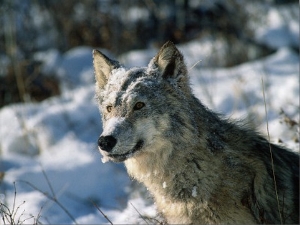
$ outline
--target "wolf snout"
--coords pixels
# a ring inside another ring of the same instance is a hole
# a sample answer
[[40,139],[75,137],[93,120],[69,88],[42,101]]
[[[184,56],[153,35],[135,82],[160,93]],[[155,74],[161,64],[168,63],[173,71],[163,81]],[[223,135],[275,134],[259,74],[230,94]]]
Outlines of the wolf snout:
[[100,136],[98,140],[98,145],[101,149],[102,150],[108,152],[109,152],[113,149],[117,142],[117,141],[113,136],[109,135],[110,136]]

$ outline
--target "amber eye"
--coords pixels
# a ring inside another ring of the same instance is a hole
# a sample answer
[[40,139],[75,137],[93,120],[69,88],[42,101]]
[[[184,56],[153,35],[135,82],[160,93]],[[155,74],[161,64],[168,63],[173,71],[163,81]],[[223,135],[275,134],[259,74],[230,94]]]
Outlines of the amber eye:
[[107,111],[107,112],[111,112],[112,108],[112,106],[108,106],[106,107]]
[[134,107],[133,109],[135,110],[139,110],[145,106],[146,105],[142,102],[137,102]]

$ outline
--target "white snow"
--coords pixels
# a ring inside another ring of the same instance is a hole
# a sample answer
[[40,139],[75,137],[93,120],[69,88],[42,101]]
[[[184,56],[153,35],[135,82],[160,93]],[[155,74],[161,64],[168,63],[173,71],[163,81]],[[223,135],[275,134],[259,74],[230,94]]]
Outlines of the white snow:
[[114,131],[117,126],[120,126],[124,120],[124,118],[122,117],[113,117],[109,119],[104,123],[106,124],[105,127],[105,131],[103,133],[104,136],[112,135],[114,132]]
[[299,46],[299,18],[300,20],[299,13],[299,7],[293,4],[288,4],[280,6],[271,7],[267,14],[267,19],[265,23],[260,26],[257,30],[255,34],[257,40],[275,49],[287,46],[295,46],[293,47]]
[[[139,194],[139,189],[133,189],[123,164],[111,163],[101,163],[101,156],[97,148],[97,140],[102,131],[101,119],[94,97],[94,77],[92,65],[92,48],[88,47],[74,48],[61,56],[55,49],[35,56],[44,60],[43,69],[47,71],[60,71],[60,77],[64,92],[59,96],[48,99],[40,103],[20,104],[9,105],[0,110],[0,172],[4,172],[4,178],[0,183],[0,201],[12,209],[14,200],[14,181],[16,185],[16,200],[15,207],[20,206],[15,218],[27,219],[32,214],[35,218],[28,219],[25,223],[33,223],[39,214],[39,221],[46,224],[77,223],[91,224],[108,222],[93,204],[93,201],[114,224],[121,223],[145,223],[139,214],[155,217],[156,213],[155,206]],[[192,88],[195,94],[207,106],[232,118],[246,118],[249,122],[258,127],[261,132],[266,135],[266,118],[262,84],[263,79],[266,101],[267,115],[271,140],[277,143],[279,138],[287,146],[298,152],[299,145],[293,139],[299,137],[299,125],[291,127],[283,121],[283,117],[280,113],[282,109],[292,119],[299,123],[299,54],[290,49],[282,40],[280,45],[268,39],[270,44],[278,47],[277,52],[270,56],[230,68],[202,68],[198,66],[190,70]],[[185,56],[189,68],[199,60],[205,59],[207,53],[202,53],[196,40],[179,46]],[[133,53],[126,54],[122,57],[130,66],[135,64],[135,60],[139,58],[138,65],[148,65],[148,59],[154,56],[153,49]],[[268,35],[272,36],[272,29],[261,32],[262,40],[266,41]],[[196,185],[192,191],[192,197],[198,194]],[[274,26],[278,32],[283,33],[282,26]],[[299,36],[299,32],[296,28],[295,34]],[[163,188],[167,187],[164,181]]]
[[109,157],[106,156],[102,156],[101,160],[103,164],[104,163],[105,163],[109,161],[110,160]]
[[192,196],[195,197],[197,197],[197,186],[193,186],[192,192]]
[[124,81],[125,77],[124,75],[126,71],[125,68],[121,67],[121,68],[116,69],[111,72],[112,74],[111,76],[108,84],[110,85],[114,85],[118,86]]

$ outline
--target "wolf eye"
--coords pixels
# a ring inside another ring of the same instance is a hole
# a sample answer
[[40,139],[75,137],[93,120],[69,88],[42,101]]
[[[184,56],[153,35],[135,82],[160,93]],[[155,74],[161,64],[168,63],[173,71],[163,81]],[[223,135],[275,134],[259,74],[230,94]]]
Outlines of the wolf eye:
[[107,106],[106,108],[107,112],[111,112],[112,108],[112,106]]
[[145,103],[141,102],[137,102],[134,107],[133,109],[135,110],[139,110],[145,106]]

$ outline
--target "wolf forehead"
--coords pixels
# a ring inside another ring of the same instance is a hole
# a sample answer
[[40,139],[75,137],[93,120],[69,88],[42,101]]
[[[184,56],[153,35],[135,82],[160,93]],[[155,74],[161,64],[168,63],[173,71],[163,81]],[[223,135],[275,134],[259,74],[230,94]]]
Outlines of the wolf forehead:
[[188,72],[182,55],[172,42],[167,42],[161,49],[157,55],[150,61],[147,67],[144,67],[127,69],[117,61],[111,59],[106,56],[97,50],[93,51],[94,64],[96,83],[96,98],[98,98],[98,103],[103,106],[103,102],[115,95],[120,99],[119,95],[126,96],[127,93],[137,92],[139,97],[146,93],[148,97],[154,92],[154,95],[162,94],[160,96],[165,96],[164,92],[172,93],[170,97],[183,97],[192,93],[189,84],[189,78],[187,72]]
[[126,98],[135,99],[138,95],[140,99],[147,94],[145,94],[149,88],[154,89],[157,84],[157,79],[154,79],[154,77],[149,76],[147,68],[134,68],[128,69],[121,67],[111,71],[111,74],[104,89],[99,89],[96,95],[98,99],[100,99],[103,105],[108,104],[116,105]]

